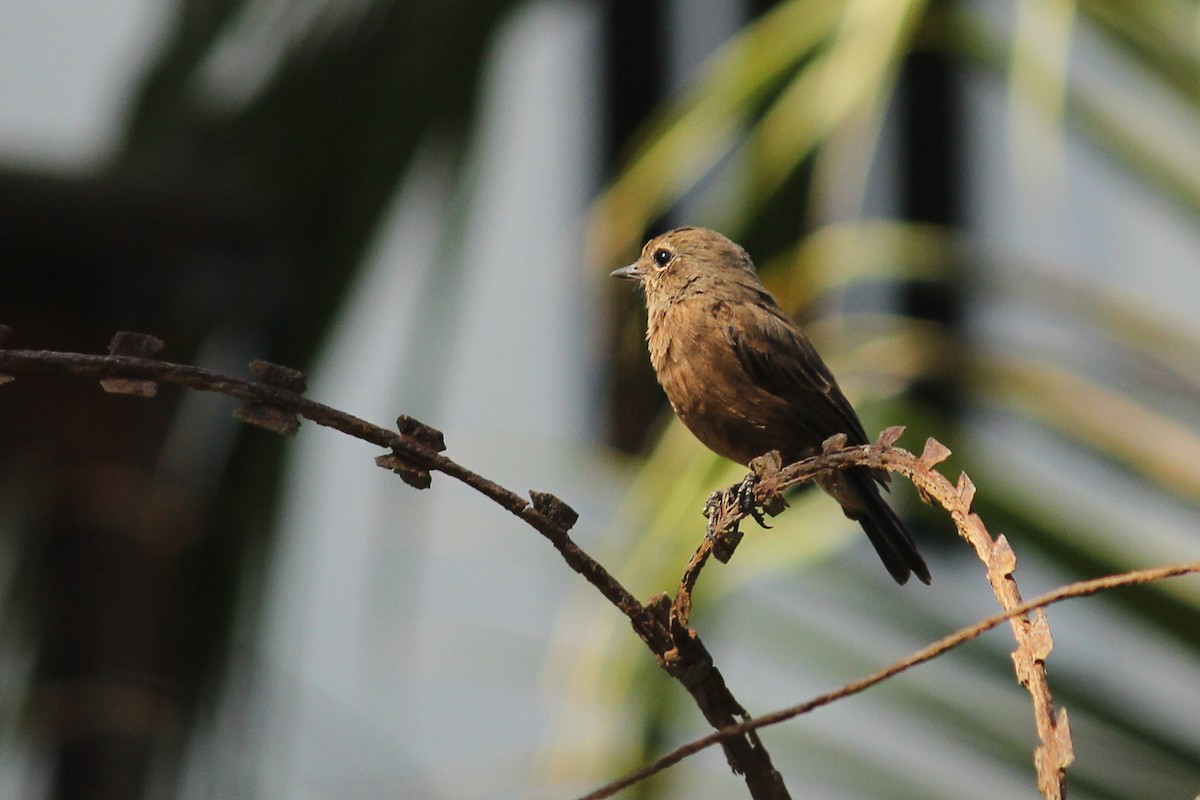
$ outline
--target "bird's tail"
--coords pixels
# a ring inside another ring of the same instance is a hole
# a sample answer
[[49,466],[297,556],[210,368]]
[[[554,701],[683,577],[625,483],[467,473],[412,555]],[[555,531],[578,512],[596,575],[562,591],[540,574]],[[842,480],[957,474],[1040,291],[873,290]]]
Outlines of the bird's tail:
[[883,497],[879,486],[866,469],[847,469],[838,476],[844,478],[834,495],[840,502],[847,517],[859,522],[892,577],[900,584],[906,583],[910,574],[914,574],[925,584],[932,582],[929,570],[905,526]]

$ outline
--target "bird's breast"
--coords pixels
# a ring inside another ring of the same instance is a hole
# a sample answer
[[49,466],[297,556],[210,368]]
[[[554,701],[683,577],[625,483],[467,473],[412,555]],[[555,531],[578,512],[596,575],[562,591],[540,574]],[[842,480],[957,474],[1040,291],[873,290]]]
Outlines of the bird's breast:
[[677,416],[709,448],[721,455],[743,464],[774,447],[766,437],[773,416],[781,410],[774,408],[776,401],[756,387],[739,362],[724,333],[725,320],[711,308],[698,304],[677,303],[650,312],[647,334],[648,351],[659,382]]

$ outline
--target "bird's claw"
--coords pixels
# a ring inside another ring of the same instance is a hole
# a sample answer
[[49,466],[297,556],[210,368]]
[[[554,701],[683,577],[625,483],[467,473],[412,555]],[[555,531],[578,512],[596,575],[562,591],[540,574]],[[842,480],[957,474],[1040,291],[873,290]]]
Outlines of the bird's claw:
[[706,527],[706,537],[713,545],[717,545],[717,529],[721,516],[720,512],[725,502],[726,493],[718,490],[711,493],[706,502],[702,512],[708,521]]
[[757,475],[751,473],[746,476],[741,483],[731,488],[743,514],[752,518],[764,529],[770,529],[773,527],[766,523],[763,512],[759,510],[757,500],[754,491],[759,479]]
[[[742,516],[753,518],[764,530],[773,527],[766,523],[763,511],[759,509],[755,494],[755,488],[759,479],[756,474],[750,474],[742,481],[725,491],[714,491],[708,498],[702,512],[708,520],[706,528],[706,537],[712,544],[717,545],[717,527],[722,516],[720,512],[731,498]],[[731,532],[737,532],[737,522],[735,518],[730,529]]]

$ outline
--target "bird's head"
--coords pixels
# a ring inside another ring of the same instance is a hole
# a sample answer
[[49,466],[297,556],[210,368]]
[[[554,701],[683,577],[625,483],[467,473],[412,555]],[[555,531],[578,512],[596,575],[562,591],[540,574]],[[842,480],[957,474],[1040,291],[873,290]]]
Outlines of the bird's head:
[[646,243],[638,260],[611,273],[613,277],[639,281],[645,290],[648,305],[679,299],[686,296],[711,292],[724,288],[759,286],[753,263],[744,249],[720,233],[705,228],[681,227],[659,235]]

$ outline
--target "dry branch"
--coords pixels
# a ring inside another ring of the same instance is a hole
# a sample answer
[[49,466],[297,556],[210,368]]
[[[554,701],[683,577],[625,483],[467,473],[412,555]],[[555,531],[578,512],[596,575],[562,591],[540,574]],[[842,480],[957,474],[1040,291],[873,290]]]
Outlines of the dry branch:
[[782,491],[810,480],[825,471],[858,465],[900,473],[912,482],[925,502],[936,502],[949,513],[960,535],[972,546],[986,567],[988,580],[1001,607],[1008,613],[1017,643],[1013,658],[1017,679],[1029,691],[1033,701],[1035,723],[1040,742],[1034,757],[1039,789],[1047,800],[1061,800],[1065,795],[1065,771],[1074,758],[1065,709],[1055,715],[1044,663],[1053,646],[1048,623],[1040,607],[1031,615],[1011,613],[1023,605],[1013,574],[1017,559],[1003,534],[993,539],[972,507],[976,488],[964,472],[954,485],[935,469],[951,455],[950,450],[932,438],[927,441],[920,457],[893,445],[904,430],[900,426],[883,430],[875,444],[845,448],[845,435],[834,436],[824,444],[824,453],[783,467],[777,452],[753,460],[751,473],[741,485],[709,500],[709,532],[689,564],[672,605],[671,629],[686,625],[691,593],[708,556],[714,552],[725,561],[740,539],[738,524],[748,516],[758,516],[757,510],[741,500],[747,490],[753,490],[754,505],[775,514],[783,505]]
[[[160,382],[224,394],[245,401],[235,412],[236,418],[276,433],[294,435],[301,417],[389,450],[375,462],[396,472],[406,483],[420,489],[430,486],[430,472],[440,472],[469,486],[528,523],[552,543],[569,566],[585,578],[628,618],[635,632],[655,655],[661,667],[684,686],[714,729],[728,729],[749,716],[733,696],[696,633],[688,629],[668,630],[665,610],[656,600],[646,607],[568,536],[578,516],[566,503],[547,493],[530,492],[530,501],[440,454],[445,447],[441,432],[403,415],[391,431],[302,396],[305,386],[303,373],[259,360],[250,365],[257,381],[220,374],[203,368],[153,359],[163,343],[151,336],[122,332],[115,338],[108,356],[48,351],[6,350],[1,347],[11,330],[0,325],[0,385],[20,375],[53,373],[100,380],[105,389],[147,398],[155,395]],[[742,735],[725,737],[721,743],[732,770],[743,775],[752,797],[775,800],[789,797],[780,777],[753,729]]]
[[[283,381],[257,381],[226,375],[194,366],[141,357],[111,355],[107,356],[62,352],[0,349],[0,372],[11,376],[53,373],[106,381],[120,379],[175,384],[193,389],[219,393],[288,415],[296,415],[391,451],[393,455],[420,469],[438,471],[466,484],[531,525],[559,549],[567,563],[591,583],[630,619],[636,631],[648,642],[653,641],[665,648],[669,639],[662,624],[602,566],[576,546],[560,523],[544,514],[523,497],[441,455],[432,443],[433,429],[401,416],[398,430],[386,429],[334,408],[309,399],[293,389],[280,385]],[[239,413],[239,419],[261,425],[257,414]],[[271,372],[264,362],[255,362],[252,372]],[[267,429],[286,434],[280,426],[266,425]]]

